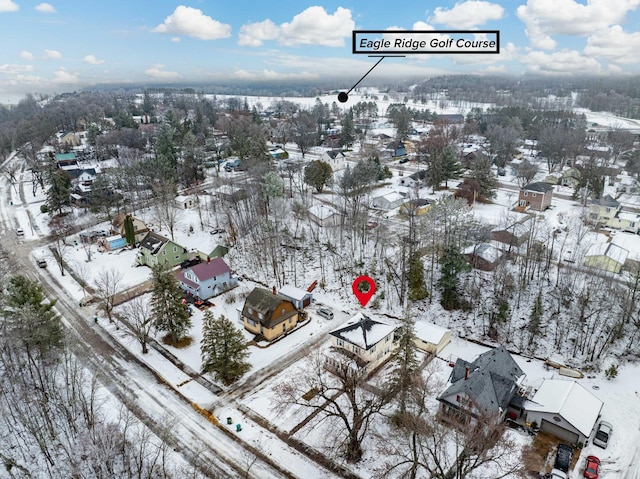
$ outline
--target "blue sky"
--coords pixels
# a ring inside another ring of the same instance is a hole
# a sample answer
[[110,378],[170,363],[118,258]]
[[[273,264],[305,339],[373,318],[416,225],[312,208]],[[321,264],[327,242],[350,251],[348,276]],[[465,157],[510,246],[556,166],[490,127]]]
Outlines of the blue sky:
[[385,59],[371,76],[402,78],[448,73],[485,73],[586,75],[634,74],[640,72],[640,0],[449,0],[245,1],[219,1],[117,0],[103,1],[53,0],[49,3],[23,0],[0,0],[0,102],[14,101],[28,93],[59,93],[97,84],[141,84],[207,82],[238,80],[275,80],[304,79],[310,82],[336,78],[357,81],[374,63],[374,59],[351,53],[351,34],[352,30],[417,29],[496,29],[501,31],[501,53],[497,55],[418,55],[397,59]]

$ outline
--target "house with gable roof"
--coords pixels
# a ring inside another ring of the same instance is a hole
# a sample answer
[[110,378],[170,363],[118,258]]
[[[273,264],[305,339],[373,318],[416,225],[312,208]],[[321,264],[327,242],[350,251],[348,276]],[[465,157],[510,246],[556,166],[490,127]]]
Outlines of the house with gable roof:
[[233,277],[231,269],[222,258],[209,259],[205,262],[200,263],[184,269],[177,273],[176,277],[181,288],[188,294],[202,300],[206,300],[222,293],[237,286],[238,282],[237,278]]
[[454,366],[449,379],[450,386],[437,398],[441,405],[441,413],[466,421],[473,421],[480,417],[497,416],[504,418],[508,410],[520,411],[523,399],[519,394],[519,390],[525,375],[505,347],[501,345],[478,356],[472,363],[458,357]]
[[629,251],[613,243],[597,243],[590,246],[585,255],[584,260],[584,265],[590,267],[613,273],[620,273],[621,270],[628,256]]
[[574,380],[560,379],[545,379],[531,399],[524,402],[524,407],[526,411],[526,421],[530,423],[537,423],[540,429],[572,444],[586,443],[599,417],[603,406],[603,402]]
[[144,238],[140,243],[139,250],[136,259],[137,264],[152,267],[158,264],[166,264],[169,268],[173,268],[189,258],[189,253],[187,249],[179,245],[173,241],[155,232],[151,231]]
[[640,229],[640,215],[622,212],[622,205],[610,195],[606,195],[601,198],[591,200],[587,214],[586,221],[596,226],[605,226],[619,230],[626,231],[637,234]]
[[[393,350],[397,349],[397,344],[394,340],[397,326],[378,321],[362,313],[358,313],[345,323],[330,332],[331,340],[334,351],[338,354],[344,355],[354,360],[358,367],[358,374],[368,374],[389,358]],[[340,361],[334,361],[330,355],[327,360],[328,367],[340,365]]]
[[485,271],[493,271],[497,265],[504,256],[504,252],[490,244],[486,243],[476,244],[463,250],[463,253],[473,268]]
[[553,185],[545,182],[533,182],[522,187],[519,192],[518,205],[521,209],[526,210],[530,209],[540,211],[546,210],[551,204],[553,196]]
[[296,327],[299,320],[303,319],[302,315],[295,307],[293,303],[283,296],[276,293],[275,288],[273,292],[263,288],[255,287],[246,299],[241,313],[241,319],[246,330],[253,334],[260,335],[268,341],[272,341],[286,334]]

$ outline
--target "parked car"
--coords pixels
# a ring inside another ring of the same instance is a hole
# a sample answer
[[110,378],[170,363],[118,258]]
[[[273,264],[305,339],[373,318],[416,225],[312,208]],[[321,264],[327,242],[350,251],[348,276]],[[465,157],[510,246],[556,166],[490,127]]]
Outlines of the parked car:
[[557,450],[554,468],[567,473],[569,469],[571,462],[573,451],[572,446],[565,444],[559,444]]
[[584,478],[591,479],[598,479],[599,473],[600,459],[595,456],[591,455],[586,457],[586,466],[583,475]]
[[546,475],[546,479],[567,479],[567,474],[564,472],[554,468],[555,469],[552,469],[551,473]]
[[37,258],[36,260],[36,264],[41,268],[47,268],[47,263],[45,259],[43,258]]
[[612,425],[605,421],[601,421],[598,426],[596,432],[592,441],[594,445],[601,447],[606,449],[613,430]]
[[226,162],[224,167],[225,171],[229,172],[239,170],[241,169],[241,163],[240,159],[236,159],[234,160],[230,160]]
[[23,229],[21,228],[17,228],[15,231],[17,236],[20,237],[24,237],[25,234]]
[[319,308],[317,312],[319,316],[320,316],[328,320],[332,320],[334,315],[332,311],[328,308]]
[[399,164],[404,164],[408,162],[409,162],[409,158],[405,157],[399,160]]

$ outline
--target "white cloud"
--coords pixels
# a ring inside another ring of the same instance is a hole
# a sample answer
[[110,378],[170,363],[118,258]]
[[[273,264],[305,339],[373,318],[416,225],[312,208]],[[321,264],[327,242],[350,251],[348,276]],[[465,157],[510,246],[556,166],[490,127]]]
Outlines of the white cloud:
[[83,58],[83,62],[88,64],[97,65],[105,63],[105,60],[98,59],[95,55],[89,54],[91,55],[88,55]]
[[155,64],[145,70],[145,74],[149,76],[157,79],[170,80],[174,80],[180,78],[180,74],[177,72],[175,72],[164,70],[164,65],[160,64]]
[[629,33],[624,31],[622,27],[617,24],[607,29],[599,31],[588,37],[587,44],[584,50],[584,54],[593,57],[604,58],[615,63],[630,64],[640,62],[637,52],[640,48],[640,32]]
[[430,19],[433,23],[442,24],[455,28],[468,29],[487,23],[488,21],[501,19],[504,15],[504,11],[503,7],[497,4],[481,0],[468,0],[468,1],[456,3],[453,8],[447,10],[440,7],[436,8],[433,15]]
[[520,61],[528,67],[529,71],[542,74],[559,75],[588,74],[596,74],[602,71],[601,65],[597,60],[587,57],[581,53],[574,50],[565,50],[549,53],[538,51],[533,51],[521,57]]
[[355,23],[352,18],[351,11],[339,6],[333,14],[329,14],[322,6],[312,6],[294,16],[291,22],[286,22],[278,26],[268,19],[258,23],[243,25],[240,31],[239,44],[246,46],[260,46],[264,40],[272,40],[277,39],[280,44],[289,46],[306,45],[320,45],[334,47],[340,47],[345,45],[345,38],[350,37],[355,27]]
[[640,0],[587,0],[586,4],[579,3],[574,0],[527,0],[526,5],[522,5],[517,8],[517,15],[526,25],[526,33],[535,48],[552,49],[556,47],[556,43],[551,37],[556,34],[584,36],[624,21],[626,14],[640,5]]
[[56,10],[54,6],[48,3],[39,3],[35,8],[38,12],[47,14],[56,13]]
[[67,72],[62,66],[58,71],[54,72],[54,79],[51,81],[55,84],[61,84],[65,85],[72,84],[77,84],[79,81],[77,75]]
[[250,23],[242,26],[240,30],[238,44],[244,46],[261,46],[264,40],[273,40],[279,37],[280,32],[280,28],[274,24],[274,22],[269,19],[263,20],[265,21],[254,23]]
[[181,41],[181,37],[173,37],[169,40],[172,42],[176,43],[180,43]]
[[55,50],[46,49],[43,54],[43,58],[48,59],[60,59],[62,56],[60,52]]
[[234,71],[233,76],[234,78],[242,80],[306,80],[317,79],[318,75],[307,72],[285,73],[277,72],[273,70],[251,71],[241,69]]
[[34,56],[31,52],[24,50],[20,52],[20,56],[25,59],[30,61],[34,60]]
[[5,12],[11,12],[18,11],[20,6],[11,0],[0,0],[0,13]]
[[152,32],[161,33],[166,33],[176,35],[185,35],[197,38],[203,40],[212,40],[229,37],[231,34],[231,26],[220,22],[208,16],[203,14],[202,10],[182,5],[179,5],[171,15],[166,18],[164,22],[153,29]]
[[10,75],[32,71],[34,69],[32,65],[5,64],[0,65],[0,74],[8,74]]

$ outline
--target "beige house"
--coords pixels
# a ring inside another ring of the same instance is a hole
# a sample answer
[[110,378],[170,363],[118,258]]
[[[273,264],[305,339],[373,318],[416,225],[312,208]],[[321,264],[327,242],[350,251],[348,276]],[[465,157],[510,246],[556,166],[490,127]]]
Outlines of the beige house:
[[[132,217],[135,236],[135,242],[140,243],[144,238],[149,231],[150,231],[146,224],[141,220],[135,217]],[[127,215],[123,213],[118,215],[112,220],[112,224],[111,231],[114,235],[119,234],[120,236],[125,237],[124,221]]]
[[640,215],[622,212],[622,207],[619,202],[609,195],[605,195],[604,197],[592,200],[588,209],[586,221],[596,226],[605,226],[622,231],[626,231],[637,234],[640,229]]
[[627,258],[629,252],[625,249],[613,243],[599,243],[591,246],[585,255],[584,261],[584,265],[590,267],[601,270],[619,274]]
[[414,328],[415,338],[416,336],[415,343],[418,348],[430,354],[436,355],[451,341],[451,331],[448,329],[426,321],[419,320],[415,322]]
[[[359,369],[359,374],[368,374],[390,357],[393,350],[397,348],[397,344],[394,340],[394,336],[397,326],[375,320],[362,313],[358,313],[346,323],[330,332],[332,345],[336,352],[354,359]],[[328,357],[327,362],[331,367],[332,358]]]
[[242,321],[246,330],[254,334],[263,336],[268,341],[272,341],[286,334],[296,327],[300,318],[300,314],[292,302],[280,295],[266,289],[255,287],[246,299],[241,314]]

